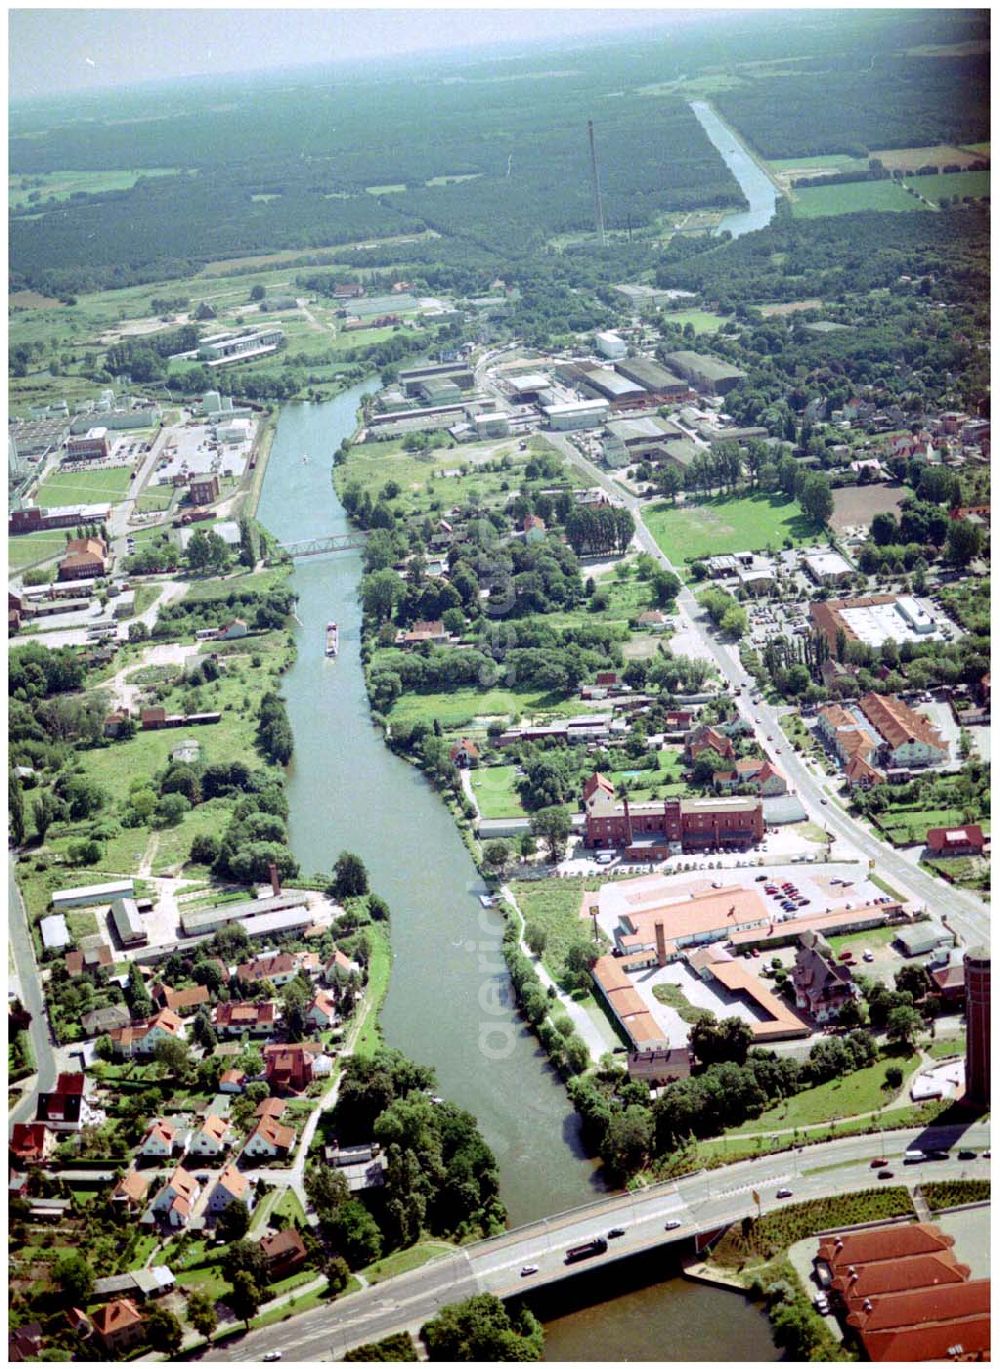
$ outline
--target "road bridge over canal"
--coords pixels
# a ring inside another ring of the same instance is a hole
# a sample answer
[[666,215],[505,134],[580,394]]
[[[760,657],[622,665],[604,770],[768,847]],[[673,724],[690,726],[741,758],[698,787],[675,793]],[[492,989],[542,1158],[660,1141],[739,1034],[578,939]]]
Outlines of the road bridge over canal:
[[[521,1294],[623,1258],[682,1241],[693,1251],[696,1239],[756,1212],[755,1192],[764,1212],[794,1202],[865,1189],[876,1183],[871,1160],[885,1156],[894,1167],[894,1183],[912,1186],[923,1180],[989,1176],[989,1160],[960,1161],[956,1158],[904,1167],[901,1154],[910,1146],[989,1146],[989,1124],[975,1122],[967,1128],[946,1127],[857,1136],[741,1162],[630,1193],[614,1195],[466,1247],[277,1326],[266,1328],[203,1355],[204,1359],[258,1361],[268,1351],[281,1350],[284,1358],[299,1361],[336,1360],[352,1347],[404,1330],[415,1330],[444,1306],[485,1291],[504,1297]],[[624,1234],[608,1240],[606,1252],[567,1266],[566,1250],[618,1227]],[[778,1199],[778,1189],[791,1189],[791,1198]]]

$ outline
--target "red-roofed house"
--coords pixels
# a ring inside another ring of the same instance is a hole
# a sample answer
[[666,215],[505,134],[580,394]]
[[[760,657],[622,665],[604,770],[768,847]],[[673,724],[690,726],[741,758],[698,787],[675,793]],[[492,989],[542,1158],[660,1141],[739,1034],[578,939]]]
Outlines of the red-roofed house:
[[58,1075],[55,1090],[38,1093],[35,1121],[47,1123],[55,1131],[79,1131],[86,1125],[96,1121],[97,1117],[86,1098],[91,1080],[81,1072],[68,1072]]
[[168,1039],[184,1040],[184,1028],[181,1018],[170,1009],[163,1009],[147,1021],[140,1021],[121,1028],[114,1028],[108,1033],[117,1054],[130,1058],[135,1055],[151,1055],[160,1041]]
[[284,1158],[294,1146],[296,1137],[294,1128],[284,1125],[271,1116],[265,1116],[260,1119],[247,1141],[243,1151],[243,1156],[269,1158]]
[[223,1071],[219,1079],[219,1090],[223,1093],[241,1093],[248,1077],[244,1071],[236,1068],[231,1068]]
[[158,1007],[166,1008],[180,1015],[192,1013],[199,1007],[208,1004],[211,1000],[209,989],[203,985],[182,989],[177,989],[158,983],[151,987],[151,996]]
[[221,1156],[229,1146],[231,1140],[229,1123],[224,1119],[210,1114],[205,1119],[200,1128],[192,1131],[189,1142],[189,1153],[194,1156],[215,1158]]
[[276,1008],[273,1001],[258,1003],[230,1001],[216,1005],[214,1019],[217,1030],[221,1036],[241,1036],[245,1031],[254,1034],[268,1035],[273,1031],[276,1020]]
[[12,1129],[10,1144],[10,1154],[15,1161],[24,1164],[41,1163],[55,1147],[55,1134],[41,1122],[32,1123],[15,1123]]
[[685,759],[692,764],[704,751],[712,751],[723,760],[732,761],[735,757],[735,750],[731,739],[710,725],[700,725],[689,733],[685,739]]
[[152,1122],[139,1145],[137,1153],[144,1158],[155,1159],[170,1159],[176,1149],[183,1154],[186,1137],[173,1124],[157,1119]]
[[260,1248],[268,1262],[268,1278],[273,1281],[284,1278],[307,1260],[307,1251],[301,1236],[297,1230],[290,1227],[280,1232],[266,1236],[260,1242]]
[[209,1197],[207,1207],[208,1213],[217,1214],[223,1211],[234,1201],[243,1201],[249,1210],[253,1204],[253,1190],[248,1180],[236,1167],[233,1163],[229,1163],[220,1171],[216,1184]]
[[765,797],[779,796],[787,793],[787,784],[783,776],[767,759],[749,758],[742,758],[736,762],[734,769],[715,773],[715,782],[720,788],[731,789],[738,787],[746,787]]
[[957,857],[982,855],[985,849],[986,838],[979,824],[969,824],[960,827],[952,828],[935,827],[928,830],[926,841],[929,854],[935,857]]
[[152,1203],[152,1208],[166,1224],[174,1228],[180,1228],[186,1225],[190,1218],[201,1191],[200,1186],[192,1173],[179,1167],[173,1171],[164,1187],[158,1192]]
[[143,1318],[132,1299],[117,1299],[95,1310],[91,1317],[93,1330],[107,1351],[117,1354],[139,1343],[144,1338]]
[[479,759],[479,749],[475,742],[468,738],[463,737],[451,746],[449,753],[451,761],[461,768],[471,768]]
[[300,1045],[292,1045],[278,1047],[266,1053],[265,1078],[275,1093],[301,1093],[306,1090],[313,1077],[313,1053],[307,1051]]
[[320,989],[316,993],[306,1015],[307,1022],[320,1030],[327,1030],[335,1026],[339,1018],[336,998],[327,990]]
[[129,1170],[110,1193],[110,1202],[117,1209],[133,1213],[140,1211],[144,1208],[150,1182],[136,1170]]
[[347,983],[352,977],[360,978],[361,968],[357,962],[353,961],[339,948],[335,949],[323,968],[323,977],[326,983]]

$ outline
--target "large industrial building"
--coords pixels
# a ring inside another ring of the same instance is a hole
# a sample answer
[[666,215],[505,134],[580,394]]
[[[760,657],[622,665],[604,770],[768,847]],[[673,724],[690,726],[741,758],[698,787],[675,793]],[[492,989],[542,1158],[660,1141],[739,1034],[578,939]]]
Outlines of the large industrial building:
[[858,641],[873,647],[881,647],[886,641],[905,642],[923,642],[942,639],[942,634],[934,620],[915,598],[908,595],[887,595],[866,596],[849,599],[834,599],[811,603],[809,608],[815,629],[825,636],[832,652],[836,655],[838,651],[838,637],[842,634],[847,641]]
[[746,373],[740,369],[713,356],[683,350],[665,355],[665,361],[675,372],[691,382],[694,387],[701,392],[720,396],[728,393],[744,380]]
[[107,459],[110,453],[110,445],[107,426],[96,426],[88,429],[84,434],[77,436],[71,435],[67,440],[67,459],[73,461]]
[[621,375],[634,382],[647,391],[650,402],[664,402],[668,400],[683,398],[689,394],[690,386],[686,380],[674,374],[652,359],[644,355],[616,361],[615,368]]
[[552,429],[561,431],[599,427],[607,421],[610,405],[604,398],[542,406],[542,412]]

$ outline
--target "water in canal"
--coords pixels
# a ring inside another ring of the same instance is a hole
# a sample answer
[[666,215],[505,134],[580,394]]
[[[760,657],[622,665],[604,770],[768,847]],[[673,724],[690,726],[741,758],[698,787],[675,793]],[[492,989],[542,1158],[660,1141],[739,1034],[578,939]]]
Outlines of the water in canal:
[[[500,1164],[502,1195],[514,1224],[579,1205],[600,1195],[594,1167],[580,1146],[578,1119],[536,1041],[516,1016],[499,948],[503,921],[480,906],[477,894],[486,891],[446,807],[418,771],[391,753],[370,721],[360,656],[359,552],[303,559],[295,567],[297,660],[283,682],[296,745],[288,785],[291,844],[304,874],[329,871],[341,850],[357,851],[368,867],[373,887],[391,906],[394,965],[382,1020],[387,1041],[436,1069],[443,1094],[474,1113]],[[326,404],[293,404],[282,411],[264,482],[259,517],[268,529],[286,542],[351,531],[347,517],[331,485],[331,456],[343,437],[354,431],[361,386]],[[332,619],[340,626],[340,654],[335,660],[324,657],[325,625]]]
[[[359,553],[353,552],[300,560],[295,567],[297,659],[283,681],[296,747],[288,783],[291,844],[304,874],[329,871],[341,849],[354,850],[366,861],[374,887],[392,907],[393,972],[382,1020],[387,1042],[436,1069],[443,1094],[473,1112],[499,1160],[502,1196],[514,1225],[580,1205],[600,1195],[601,1185],[579,1142],[578,1120],[535,1040],[515,1015],[499,950],[502,922],[477,902],[483,885],[447,809],[417,771],[391,753],[370,723],[360,657]],[[708,1324],[720,1358],[771,1359],[774,1351],[759,1314],[734,1295],[689,1285],[664,1265],[653,1287],[620,1293],[613,1274],[602,1295],[615,1301],[582,1308],[595,1294],[574,1295],[574,1310],[555,1300],[539,1310],[551,1335],[547,1356],[556,1359],[696,1359]],[[326,403],[287,405],[281,415],[264,482],[259,517],[283,542],[347,532],[351,526],[331,484],[331,453],[354,430],[361,385]],[[324,656],[325,626],[332,619],[340,625],[340,656],[332,661]]]
[[765,227],[773,218],[779,192],[743,144],[708,104],[696,100],[690,106],[705,132],[738,182],[749,206],[747,210],[726,215],[715,230],[716,235],[727,229],[734,238]]

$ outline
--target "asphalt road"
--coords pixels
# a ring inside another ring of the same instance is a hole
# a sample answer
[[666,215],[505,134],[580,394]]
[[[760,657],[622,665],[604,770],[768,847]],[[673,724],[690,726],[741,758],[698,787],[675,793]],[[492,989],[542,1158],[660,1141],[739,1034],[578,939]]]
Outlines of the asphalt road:
[[[746,687],[746,695],[739,694],[739,707],[754,727],[756,740],[786,777],[813,821],[848,843],[857,852],[875,862],[876,872],[907,898],[935,912],[946,912],[949,925],[970,945],[989,941],[989,908],[971,892],[947,886],[913,864],[844,811],[828,789],[796,753],[781,730],[778,711],[765,702],[751,704],[749,696],[757,690],[757,683],[739,663],[737,647],[723,645],[690,589],[685,586],[678,598],[678,611],[700,637],[726,682],[739,692]],[[584,457],[561,434],[545,434],[576,468],[629,509],[636,521],[636,538],[642,548],[675,573],[679,573],[645,527],[642,502],[628,494],[608,474]]]
[[47,1091],[54,1085],[57,1074],[57,1066],[42,989],[27,920],[27,915],[15,877],[16,866],[13,852],[8,852],[9,913],[8,920],[9,940],[19,984],[19,997],[32,1019],[28,1029],[37,1065],[37,1071],[33,1085],[8,1116],[9,1129],[17,1122],[33,1120],[38,1090]]
[[[336,1358],[350,1347],[401,1330],[417,1328],[443,1305],[485,1290],[504,1296],[658,1246],[666,1239],[666,1221],[681,1223],[669,1239],[680,1241],[756,1212],[754,1193],[759,1194],[764,1212],[795,1202],[877,1185],[871,1163],[874,1158],[887,1158],[894,1171],[894,1183],[912,1184],[923,1178],[977,1177],[989,1173],[988,1161],[947,1160],[904,1167],[901,1155],[910,1146],[968,1145],[978,1150],[990,1144],[989,1124],[976,1123],[966,1129],[955,1127],[904,1131],[847,1138],[796,1151],[745,1161],[631,1194],[618,1195],[477,1244],[281,1324],[260,1330],[203,1355],[204,1359],[254,1361],[277,1349],[286,1360],[311,1361]],[[624,1235],[610,1240],[607,1252],[566,1267],[565,1248],[608,1232],[614,1226],[624,1227]],[[778,1188],[791,1189],[791,1199],[778,1199]],[[537,1274],[521,1276],[525,1266],[538,1266]]]

